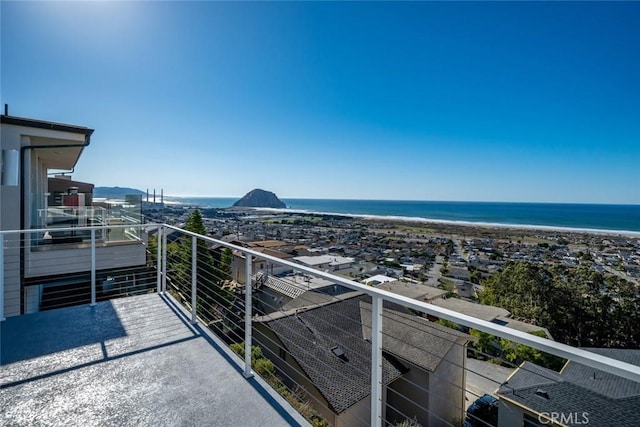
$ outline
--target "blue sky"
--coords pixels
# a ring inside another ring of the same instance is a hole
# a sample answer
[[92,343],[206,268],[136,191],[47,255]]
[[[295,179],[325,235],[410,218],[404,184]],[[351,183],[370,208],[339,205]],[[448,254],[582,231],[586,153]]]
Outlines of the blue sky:
[[640,24],[640,3],[428,3],[418,2],[364,3],[68,2],[1,2],[1,102],[9,104],[12,115],[83,125],[96,130],[75,171],[74,178],[98,185],[164,189],[166,195],[240,196],[258,186],[286,198],[323,198],[640,203]]

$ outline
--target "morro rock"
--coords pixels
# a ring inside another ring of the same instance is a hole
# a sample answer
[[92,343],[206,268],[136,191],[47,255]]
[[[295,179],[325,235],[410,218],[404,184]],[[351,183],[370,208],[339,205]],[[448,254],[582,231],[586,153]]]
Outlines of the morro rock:
[[232,205],[235,207],[254,207],[277,208],[286,208],[286,206],[274,193],[260,189],[254,189]]

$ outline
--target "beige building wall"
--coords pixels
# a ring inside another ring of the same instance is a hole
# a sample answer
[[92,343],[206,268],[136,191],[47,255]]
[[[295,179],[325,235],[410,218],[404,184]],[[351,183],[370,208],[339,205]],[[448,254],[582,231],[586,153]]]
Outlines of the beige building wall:
[[388,386],[387,398],[388,409],[387,407],[388,420],[394,425],[401,421],[407,417],[411,419],[414,417],[419,424],[423,426],[429,425],[429,373],[423,369],[400,358],[402,364],[408,367],[409,370]]
[[[16,186],[0,185],[0,230],[21,230],[21,192],[24,188],[24,229],[37,224],[37,210],[46,208],[47,176],[47,166],[41,158],[37,150],[22,150],[23,157],[20,161],[19,172],[25,181]],[[76,133],[20,126],[2,123],[0,131],[0,150],[16,150],[20,152],[22,147],[40,144],[41,142],[65,144],[80,144],[85,142],[85,135]],[[4,261],[4,316],[20,315],[20,239],[19,235],[3,235],[5,248]]]
[[452,424],[456,425],[464,420],[465,404],[465,371],[466,345],[456,343],[449,351],[433,373],[429,376],[429,406],[430,410],[429,421],[429,426],[447,426]]

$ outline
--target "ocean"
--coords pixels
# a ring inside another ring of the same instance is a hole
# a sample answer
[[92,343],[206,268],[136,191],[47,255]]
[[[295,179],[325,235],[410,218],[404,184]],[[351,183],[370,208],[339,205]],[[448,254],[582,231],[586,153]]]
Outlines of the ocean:
[[[289,209],[296,211],[351,215],[448,221],[464,223],[533,226],[596,230],[607,230],[640,232],[640,205],[574,204],[546,203],[465,202],[423,201],[354,200],[307,199],[282,199]],[[217,208],[229,207],[240,198],[167,197],[168,200],[183,204]]]

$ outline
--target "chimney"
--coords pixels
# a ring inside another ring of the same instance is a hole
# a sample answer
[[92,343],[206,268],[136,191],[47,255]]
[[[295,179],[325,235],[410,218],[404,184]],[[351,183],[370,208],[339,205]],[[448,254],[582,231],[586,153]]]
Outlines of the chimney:
[[147,187],[146,194],[146,202],[149,202],[149,190]]
[[153,192],[153,202],[155,205],[156,201],[156,191],[154,187]]
[[161,189],[161,202],[159,203],[163,204],[163,189]]
[[6,102],[4,105],[4,115],[7,116],[8,116],[8,105]]

